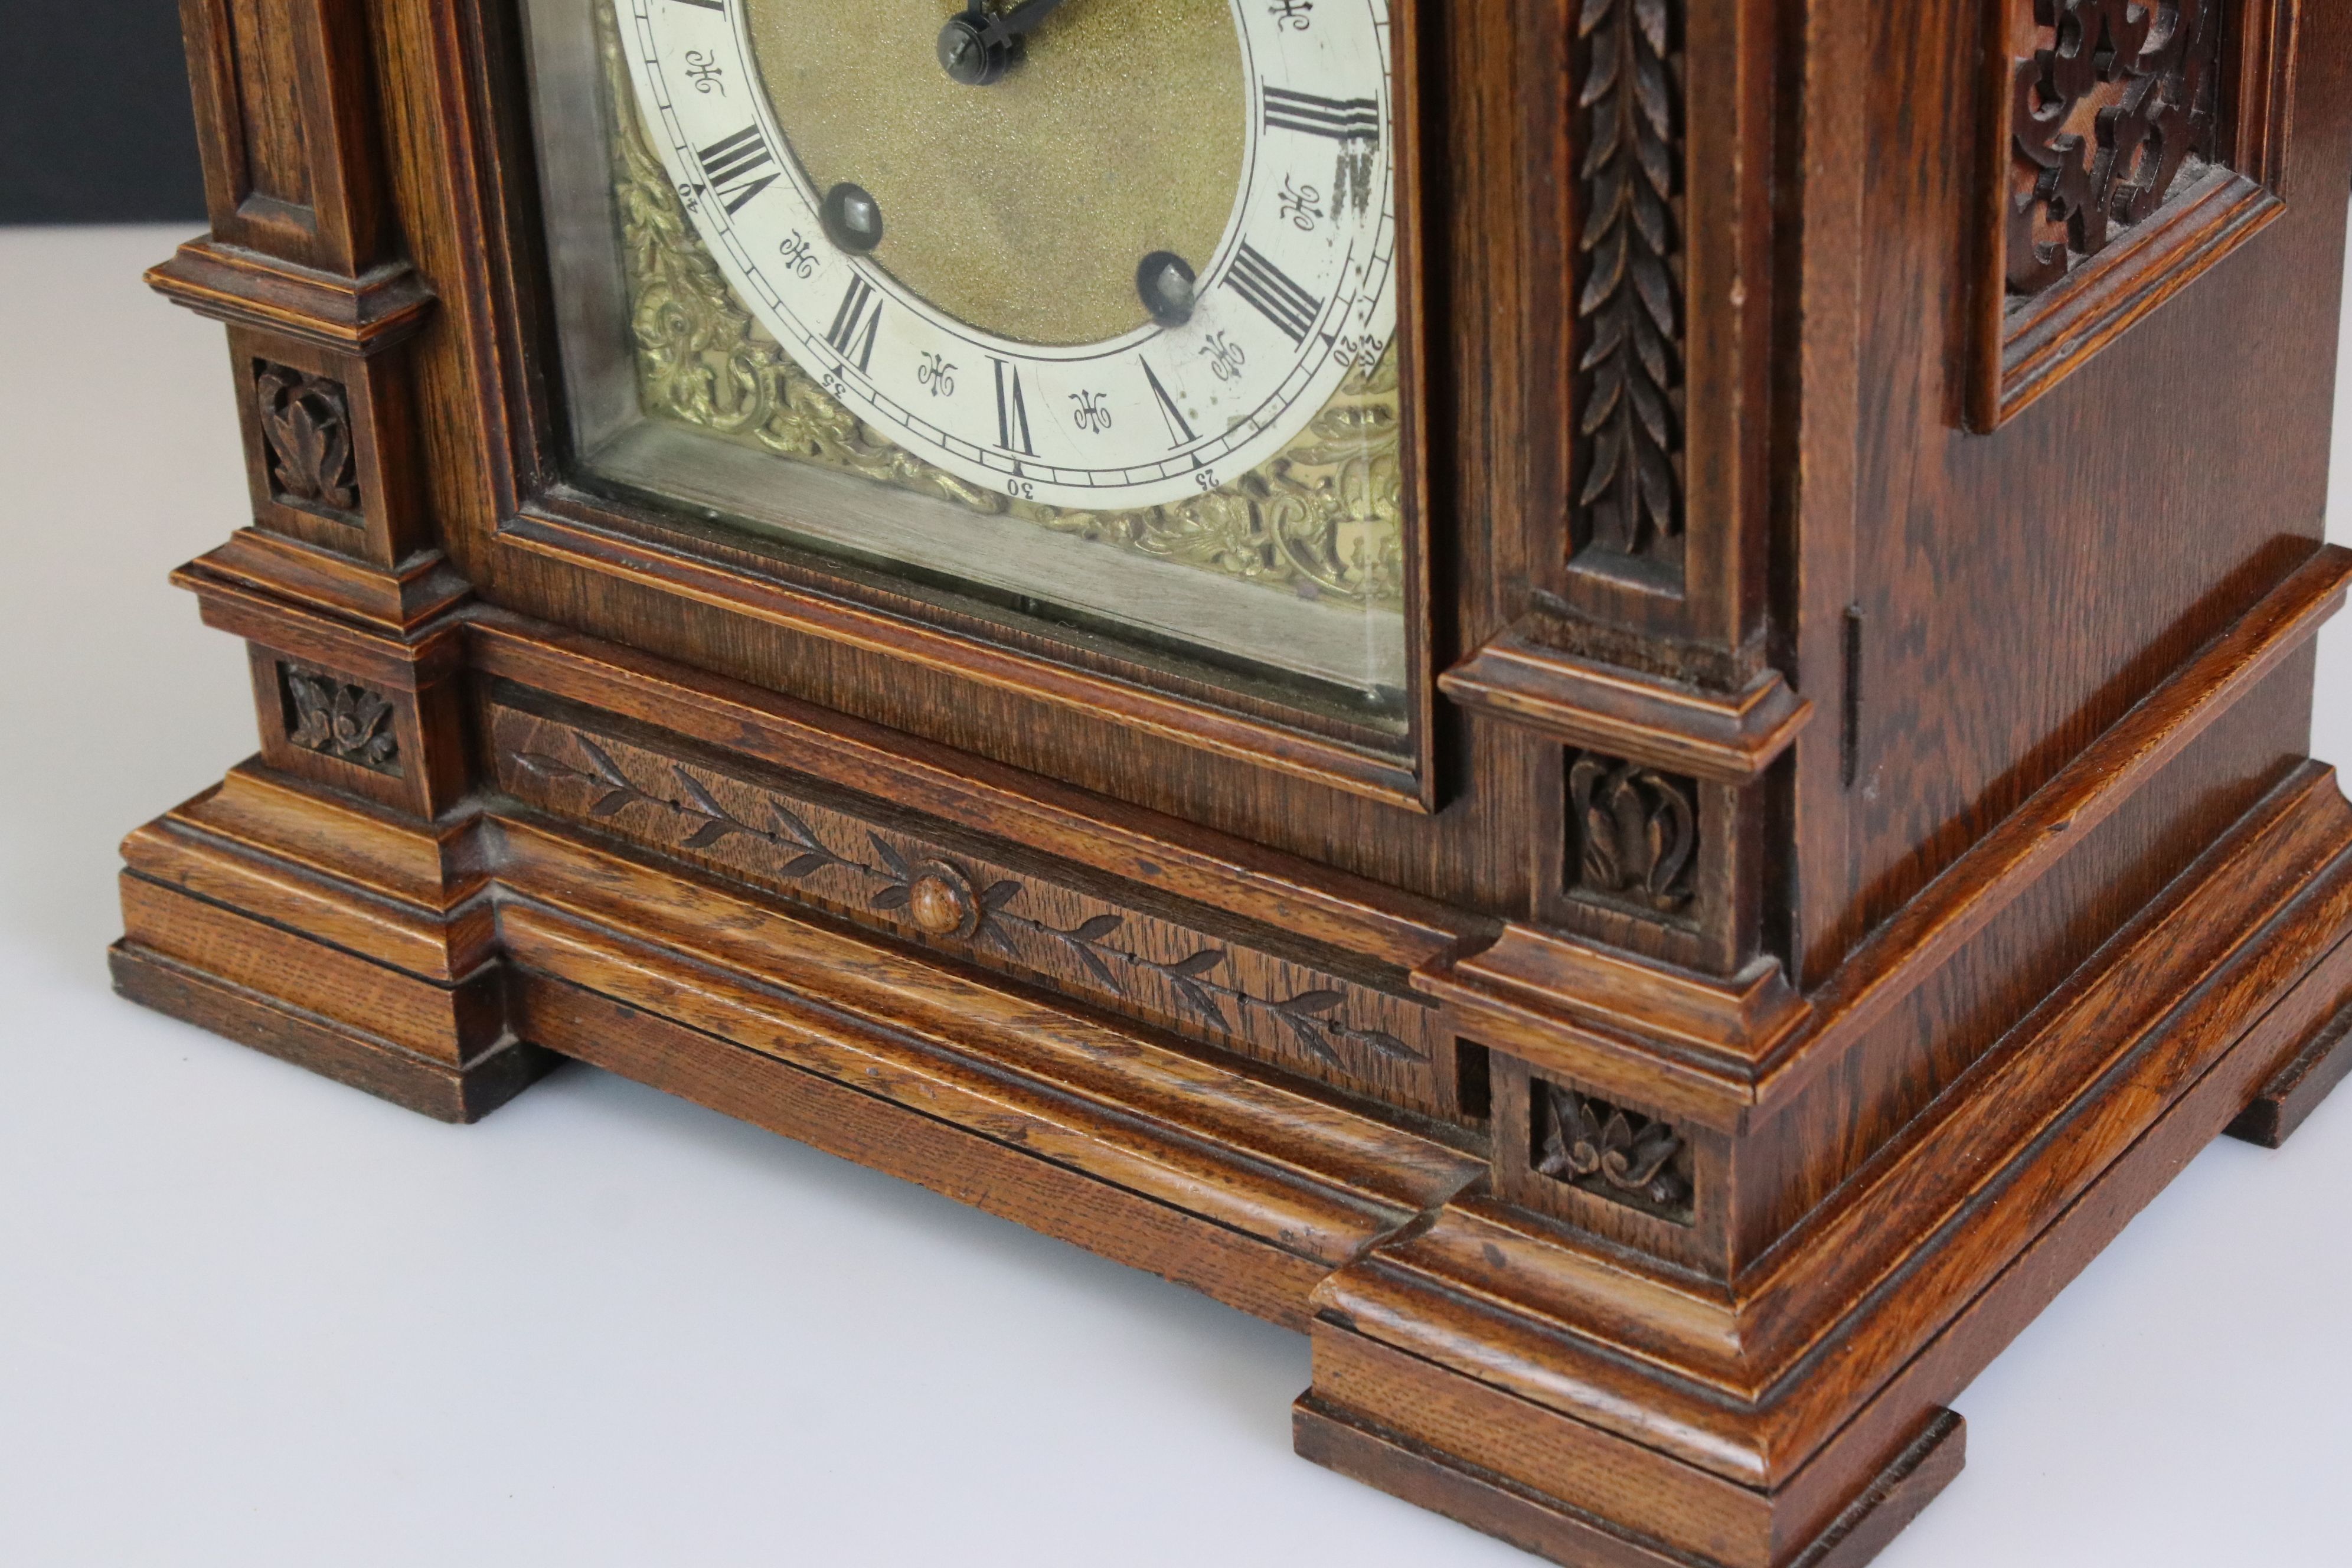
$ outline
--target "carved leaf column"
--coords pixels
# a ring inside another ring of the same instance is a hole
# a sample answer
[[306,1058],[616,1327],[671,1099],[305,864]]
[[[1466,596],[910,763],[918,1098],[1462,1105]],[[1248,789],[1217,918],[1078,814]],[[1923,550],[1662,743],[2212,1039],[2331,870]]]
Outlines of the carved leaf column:
[[1580,225],[1578,235],[1577,468],[1575,547],[1678,567],[1684,530],[1682,455],[1683,319],[1678,191],[1682,144],[1675,66],[1679,0],[1582,0],[1578,20]]
[[1441,691],[1482,721],[1512,726],[1542,741],[1538,812],[1528,826],[1528,909],[1490,946],[1431,967],[1416,980],[1443,1001],[1466,1077],[1456,1099],[1490,1104],[1495,1192],[1525,1210],[1717,1277],[1729,1269],[1730,1140],[1656,1103],[1656,1075],[1694,1047],[1743,1055],[1788,1027],[1803,1008],[1766,945],[1765,910],[1779,894],[1762,852],[1769,786],[1814,710],[1769,660],[1768,432],[1772,277],[1770,162],[1751,153],[1769,141],[1771,76],[1750,68],[1770,29],[1763,8],[1692,5],[1689,0],[1567,0],[1556,55],[1558,267],[1537,289],[1535,331],[1557,321],[1559,358],[1535,373],[1569,390],[1558,420],[1567,457],[1557,496],[1531,509],[1557,527],[1526,547],[1537,568],[1509,625],[1439,678]]

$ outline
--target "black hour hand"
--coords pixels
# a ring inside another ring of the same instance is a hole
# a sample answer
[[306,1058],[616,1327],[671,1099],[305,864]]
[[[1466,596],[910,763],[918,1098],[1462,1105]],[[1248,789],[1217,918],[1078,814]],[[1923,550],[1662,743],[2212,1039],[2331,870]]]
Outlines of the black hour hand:
[[982,86],[998,81],[1021,56],[1024,39],[1066,0],[1026,0],[999,16],[984,9],[980,0],[973,0],[969,9],[948,21],[939,36],[937,49],[939,62],[951,79],[965,85]]

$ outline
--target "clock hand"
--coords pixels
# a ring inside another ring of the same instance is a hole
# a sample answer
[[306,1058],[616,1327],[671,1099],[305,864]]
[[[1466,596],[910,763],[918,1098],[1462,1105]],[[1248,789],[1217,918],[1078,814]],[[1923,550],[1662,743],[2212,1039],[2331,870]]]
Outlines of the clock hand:
[[969,9],[946,22],[938,38],[937,52],[940,63],[950,78],[968,86],[986,86],[1001,79],[1022,51],[1023,40],[1066,0],[1025,0],[1003,15],[992,15],[983,8],[981,0],[972,0]]

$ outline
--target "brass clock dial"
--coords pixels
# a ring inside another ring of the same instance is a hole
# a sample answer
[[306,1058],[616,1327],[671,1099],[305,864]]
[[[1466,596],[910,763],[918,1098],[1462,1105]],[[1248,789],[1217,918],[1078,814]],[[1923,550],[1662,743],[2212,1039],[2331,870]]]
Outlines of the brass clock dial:
[[621,33],[639,110],[693,223],[739,297],[801,367],[879,433],[940,469],[1018,500],[1097,510],[1164,504],[1213,490],[1277,454],[1325,407],[1349,373],[1376,363],[1394,331],[1395,297],[1388,20],[1384,0],[1066,0],[1038,22],[995,79],[978,85],[950,74],[941,31],[967,15],[978,29],[1015,17],[927,0],[625,0]]
[[935,60],[943,0],[844,5],[840,0],[754,0],[745,10],[753,53],[779,127],[814,190],[855,182],[876,197],[888,229],[874,260],[944,316],[1012,341],[1058,347],[1120,338],[1149,322],[1135,280],[1139,259],[1156,251],[1211,258],[1232,219],[1247,150],[1243,58],[1228,0],[1068,0],[1025,44],[1023,58],[1000,79],[980,89],[956,82]]

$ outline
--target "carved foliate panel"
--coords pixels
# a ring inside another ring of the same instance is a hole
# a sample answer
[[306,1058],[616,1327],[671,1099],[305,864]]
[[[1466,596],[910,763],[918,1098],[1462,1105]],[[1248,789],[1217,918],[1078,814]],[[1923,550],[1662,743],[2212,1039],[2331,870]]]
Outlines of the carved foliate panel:
[[2042,395],[2281,215],[2298,6],[2289,0],[2003,0],[1991,13],[2000,32],[1988,54],[1988,110],[1995,139],[1989,151],[1973,351],[1978,362],[1968,413],[1972,426],[1990,432]]
[[499,787],[529,804],[762,886],[864,924],[1087,999],[1219,1047],[1423,1112],[1439,1113],[1436,1008],[1057,879],[1046,877],[800,793],[762,784],[655,746],[503,707],[491,711]]
[[1575,502],[1574,547],[1680,567],[1685,523],[1684,460],[1685,268],[1680,188],[1684,147],[1680,40],[1684,0],[1583,0],[1577,23]]
[[278,667],[286,739],[298,749],[348,763],[396,779],[404,774],[395,726],[396,711],[394,702],[383,694],[331,675],[281,661]]
[[2182,0],[2162,5],[2127,0],[2013,0],[2031,10],[2037,47],[2012,63],[2011,123],[2011,203],[2007,241],[2006,285],[2012,296],[2035,294],[2063,280],[2078,259],[2098,254],[2120,233],[2146,221],[2217,158],[2223,0]]
[[268,466],[271,496],[279,502],[327,513],[342,521],[357,523],[362,507],[349,392],[341,383],[265,361],[255,367],[254,396]]
[[1694,1217],[1693,1161],[1690,1148],[1668,1123],[1613,1105],[1577,1090],[1537,1078],[1531,1080],[1530,1163],[1535,1174],[1636,1208],[1677,1224],[1689,1225]]
[[1570,754],[1568,773],[1569,883],[1571,892],[1655,918],[1677,918],[1688,912],[1695,896],[1700,840],[1696,784],[1691,780],[1597,752]]

